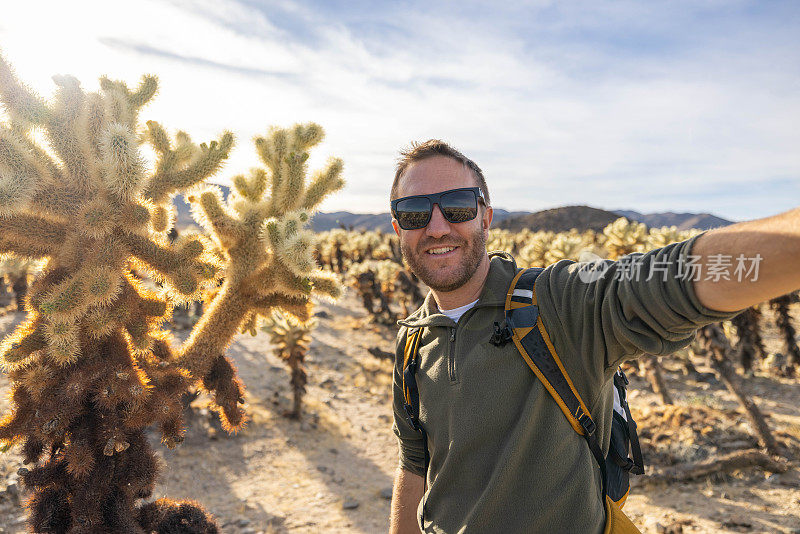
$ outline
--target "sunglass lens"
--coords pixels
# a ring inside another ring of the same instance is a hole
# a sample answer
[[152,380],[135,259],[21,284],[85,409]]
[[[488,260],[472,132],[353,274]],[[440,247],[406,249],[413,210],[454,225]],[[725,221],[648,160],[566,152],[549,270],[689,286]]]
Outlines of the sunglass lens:
[[408,230],[417,229],[425,227],[430,219],[431,211],[431,206],[429,200],[425,198],[410,198],[399,201],[396,207],[396,218],[401,228]]
[[474,219],[477,214],[477,200],[474,192],[470,190],[463,190],[446,193],[442,195],[440,207],[445,217],[452,223],[459,223],[468,221]]

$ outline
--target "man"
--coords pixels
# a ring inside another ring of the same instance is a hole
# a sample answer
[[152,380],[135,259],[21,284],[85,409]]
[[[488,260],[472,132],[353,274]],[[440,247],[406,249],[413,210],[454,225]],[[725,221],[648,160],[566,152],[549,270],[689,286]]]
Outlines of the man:
[[[503,323],[505,294],[517,268],[510,255],[489,257],[484,248],[493,213],[484,176],[476,164],[442,141],[430,140],[402,153],[392,190],[394,228],[400,239],[403,256],[416,275],[432,289],[421,307],[399,325],[394,374],[394,430],[399,439],[400,455],[391,508],[391,533],[427,532],[448,533],[493,532],[602,533],[605,520],[599,469],[586,443],[572,430],[556,403],[528,367],[512,342],[498,347],[490,343],[494,322]],[[688,345],[698,327],[735,316],[741,309],[800,288],[800,208],[773,217],[731,225],[638,256],[641,273],[655,272],[656,276],[618,276],[624,262],[604,260],[597,276],[586,276],[585,265],[565,260],[549,266],[538,276],[535,287],[542,321],[569,375],[592,413],[605,454],[610,438],[612,393],[610,379],[619,363],[645,353],[668,354]],[[420,363],[415,375],[419,397],[419,420],[426,433],[427,440],[406,420],[401,389],[404,342],[410,328],[422,328]],[[721,255],[736,258],[740,253],[749,259],[761,255],[757,279],[731,276],[705,278],[705,269]],[[681,276],[691,255],[699,256],[700,277]]]

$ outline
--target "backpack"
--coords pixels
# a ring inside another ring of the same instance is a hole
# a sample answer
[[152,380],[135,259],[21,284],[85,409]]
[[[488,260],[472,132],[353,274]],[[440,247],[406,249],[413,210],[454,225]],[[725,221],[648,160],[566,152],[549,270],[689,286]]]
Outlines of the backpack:
[[[494,324],[494,333],[490,341],[498,347],[512,340],[525,361],[553,398],[576,433],[584,438],[600,468],[602,477],[602,489],[607,519],[605,532],[634,533],[639,531],[621,511],[630,489],[629,474],[643,474],[644,466],[635,423],[631,415],[626,397],[627,379],[620,368],[613,375],[614,393],[611,436],[608,454],[604,457],[596,434],[596,426],[587,408],[573,384],[554,348],[539,315],[534,284],[543,267],[520,270],[511,282],[505,301],[505,325]],[[422,434],[423,442],[427,444],[425,430],[419,422],[419,403],[415,375],[418,363],[422,329],[411,329],[407,335],[404,353],[402,380],[406,417],[413,428]],[[425,449],[425,465],[427,470],[429,458],[426,444]]]

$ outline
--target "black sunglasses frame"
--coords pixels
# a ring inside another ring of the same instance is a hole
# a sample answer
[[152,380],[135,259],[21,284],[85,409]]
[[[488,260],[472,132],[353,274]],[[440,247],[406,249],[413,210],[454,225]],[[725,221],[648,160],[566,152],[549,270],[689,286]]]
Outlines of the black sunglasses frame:
[[[480,187],[465,187],[442,191],[438,193],[408,196],[392,200],[390,204],[392,216],[397,220],[400,227],[405,230],[412,230],[425,228],[430,222],[432,215],[434,205],[438,205],[441,212],[445,219],[452,224],[457,224],[463,222],[467,222],[474,219],[478,214],[477,205],[478,201],[482,202],[485,207],[487,204],[483,193]],[[447,216],[446,211],[441,208],[441,197],[448,194],[460,191],[470,191],[474,193],[476,204],[476,215],[473,217],[464,221],[453,221]],[[418,227],[410,228],[405,228],[400,222],[397,211],[397,207],[400,202],[406,200],[415,198],[426,198],[429,202],[428,216],[424,224]]]

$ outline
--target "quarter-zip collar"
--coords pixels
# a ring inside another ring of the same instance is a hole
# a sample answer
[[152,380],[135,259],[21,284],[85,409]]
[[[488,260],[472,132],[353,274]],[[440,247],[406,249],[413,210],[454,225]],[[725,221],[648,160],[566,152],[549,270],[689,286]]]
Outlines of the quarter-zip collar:
[[[473,309],[482,307],[497,306],[504,307],[509,283],[516,272],[517,266],[512,256],[506,252],[490,252],[490,262],[489,271],[478,301]],[[406,318],[397,322],[398,325],[414,328],[437,326],[453,327],[456,323],[439,311],[431,291],[429,291],[419,309]]]

